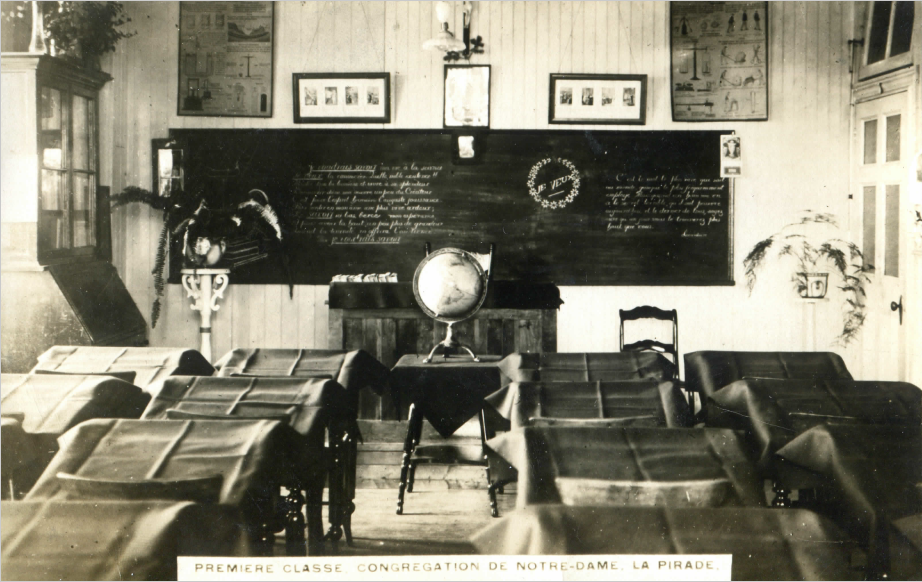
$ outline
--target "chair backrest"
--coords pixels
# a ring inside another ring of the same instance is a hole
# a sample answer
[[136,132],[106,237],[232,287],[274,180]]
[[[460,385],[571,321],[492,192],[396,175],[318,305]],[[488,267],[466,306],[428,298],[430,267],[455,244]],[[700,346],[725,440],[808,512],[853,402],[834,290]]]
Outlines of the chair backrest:
[[[677,319],[677,310],[665,310],[651,306],[640,306],[629,310],[619,310],[620,322],[619,342],[621,351],[653,351],[671,355],[678,373],[679,361]],[[654,319],[672,322],[672,343],[665,343],[660,341],[649,339],[625,343],[625,322],[640,319]]]

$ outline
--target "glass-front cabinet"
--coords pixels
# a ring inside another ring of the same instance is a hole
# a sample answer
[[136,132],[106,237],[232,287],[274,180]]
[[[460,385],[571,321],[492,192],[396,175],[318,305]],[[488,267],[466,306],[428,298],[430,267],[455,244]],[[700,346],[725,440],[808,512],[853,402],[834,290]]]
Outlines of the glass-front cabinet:
[[45,265],[81,260],[109,258],[108,212],[99,188],[99,92],[111,78],[105,72],[84,68],[83,64],[49,56],[24,53],[4,53],[2,57],[3,137],[3,168],[2,185],[4,224],[3,249],[38,264]]
[[58,258],[79,255],[95,255],[99,228],[97,217],[98,151],[98,108],[97,89],[71,78],[41,74],[41,70],[37,82],[38,112],[39,182],[38,253],[40,262],[53,262]]
[[135,346],[147,343],[147,324],[110,260],[109,210],[105,174],[100,173],[100,125],[116,123],[112,118],[100,120],[100,92],[111,76],[101,71],[85,68],[82,63],[40,54],[0,53],[0,145],[0,297],[0,365],[4,372],[25,373],[33,367],[37,357],[53,345]]

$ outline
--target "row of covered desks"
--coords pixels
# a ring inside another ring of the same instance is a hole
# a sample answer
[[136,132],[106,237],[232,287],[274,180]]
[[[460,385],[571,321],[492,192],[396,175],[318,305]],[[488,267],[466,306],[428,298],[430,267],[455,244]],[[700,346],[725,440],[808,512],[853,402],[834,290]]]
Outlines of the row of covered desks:
[[[9,433],[28,439],[35,427],[55,425],[65,431],[56,458],[27,499],[30,503],[50,504],[153,495],[165,501],[197,501],[234,510],[250,531],[271,532],[280,507],[300,516],[300,486],[293,499],[278,499],[278,484],[307,484],[309,537],[318,537],[317,471],[331,470],[332,520],[346,521],[351,513],[348,478],[354,442],[334,452],[323,444],[341,442],[340,432],[355,432],[355,390],[388,388],[411,403],[399,497],[403,498],[414,461],[425,457],[428,444],[419,443],[423,418],[446,437],[477,415],[485,448],[470,461],[490,461],[491,496],[505,480],[518,479],[519,510],[483,534],[493,548],[523,548],[518,532],[531,532],[533,550],[543,552],[565,547],[567,552],[626,553],[645,537],[614,536],[617,523],[646,532],[665,526],[668,553],[700,553],[724,540],[739,564],[760,564],[741,555],[766,556],[762,569],[735,570],[733,576],[829,578],[833,563],[844,567],[841,578],[854,577],[851,559],[827,560],[854,541],[866,550],[870,562],[861,574],[901,577],[914,566],[919,547],[918,462],[919,390],[911,385],[854,382],[831,355],[723,352],[690,354],[686,359],[687,385],[675,380],[673,365],[657,354],[520,354],[475,362],[454,356],[423,365],[421,357],[405,356],[390,373],[366,354],[302,350],[236,350],[220,361],[219,378],[165,375],[127,399],[135,411],[154,395],[142,414],[147,420],[107,419],[79,422],[99,415],[83,396],[113,391],[64,374],[46,376],[60,382],[61,406],[46,404],[15,414],[28,382],[4,379],[4,444]],[[810,509],[767,509],[759,485],[765,477],[820,492]],[[121,349],[90,354],[105,374],[130,372],[123,362],[144,362],[152,378],[172,367],[170,354],[152,357]],[[54,372],[87,372],[78,361],[88,348],[64,348],[39,363]],[[683,388],[704,393],[705,414],[692,415]],[[807,540],[783,552],[751,552],[761,538],[767,548],[784,540]],[[244,472],[217,461],[196,462],[199,452],[237,459]],[[552,528],[578,522],[598,525],[557,532]],[[98,451],[117,451],[110,467]],[[160,422],[153,438],[140,425]],[[340,458],[340,467],[322,462],[325,455]],[[145,460],[133,458],[131,451],[144,451]],[[135,472],[143,485],[124,478]],[[36,402],[56,400],[49,392]]]
[[[674,380],[667,361],[655,354],[524,354],[474,363],[451,357],[425,365],[408,355],[394,367],[392,379],[412,400],[398,503],[400,513],[415,457],[441,447],[419,443],[423,417],[446,437],[479,412],[492,496],[504,482],[517,480],[518,510],[477,538],[483,550],[516,553],[629,553],[660,549],[666,553],[733,553],[738,564],[733,577],[823,579],[886,576],[898,578],[922,574],[918,528],[919,458],[914,432],[905,428],[919,425],[920,389],[907,384],[855,382],[835,354],[746,352],[695,353],[685,361],[695,387]],[[798,510],[782,499],[773,510],[765,506],[764,479],[776,480],[776,491],[799,483],[834,500],[823,504],[804,489]],[[882,448],[897,439],[903,444],[888,451],[904,460],[876,465],[862,462],[856,454],[873,443]],[[863,449],[841,436],[826,437],[825,447],[815,443],[817,430],[838,436],[841,424],[850,425]],[[701,393],[704,410],[695,415],[686,405],[682,387]],[[654,531],[659,542],[644,543],[645,534],[623,536],[621,523],[630,531]],[[861,546],[868,563],[852,559],[855,545]],[[847,462],[819,463],[830,458],[854,460]]]
[[[25,538],[7,527],[15,521],[4,518],[4,564],[16,560],[15,550],[37,535],[51,535],[45,549],[49,555],[66,547],[66,537],[53,533],[78,528],[51,529],[59,520],[52,515],[73,515],[84,501],[114,506],[84,521],[105,529],[124,519],[162,526],[143,539],[153,540],[189,516],[212,508],[226,520],[229,514],[240,536],[235,537],[220,527],[214,533],[228,544],[173,545],[180,554],[208,547],[214,556],[240,553],[239,539],[246,539],[246,554],[271,554],[274,532],[285,527],[290,553],[304,553],[303,491],[307,492],[307,544],[313,554],[322,550],[324,540],[320,509],[324,485],[329,481],[331,536],[335,544],[345,525],[348,538],[354,488],[357,389],[368,387],[382,392],[386,387],[388,370],[363,353],[297,351],[298,363],[284,378],[250,374],[247,362],[266,362],[257,352],[246,352],[241,364],[229,366],[225,376],[175,375],[189,359],[157,348],[147,355],[140,348],[54,348],[37,365],[54,369],[2,378],[4,481],[14,481],[20,489],[9,497],[25,497],[25,502],[10,501],[10,516],[30,505],[34,516]],[[158,507],[155,517],[127,504],[135,501],[181,504],[193,501],[202,508]],[[49,559],[33,561],[32,577],[57,577]],[[105,567],[127,565],[97,552],[100,563],[93,572],[110,572]],[[106,374],[157,379],[142,388]],[[24,476],[36,482],[34,486],[23,478],[27,468],[41,466],[45,471]],[[290,490],[287,499],[279,495],[283,486]],[[143,578],[148,570],[130,568]],[[169,554],[151,559],[170,561]],[[15,440],[17,454],[8,454]],[[234,364],[235,352],[226,359]]]

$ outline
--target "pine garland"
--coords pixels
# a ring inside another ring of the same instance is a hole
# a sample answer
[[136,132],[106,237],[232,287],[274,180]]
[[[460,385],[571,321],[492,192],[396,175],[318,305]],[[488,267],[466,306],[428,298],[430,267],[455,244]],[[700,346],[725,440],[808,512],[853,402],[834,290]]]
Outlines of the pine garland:
[[152,271],[154,277],[155,299],[152,306],[151,319],[151,328],[155,328],[159,317],[161,305],[161,298],[164,294],[165,284],[164,273],[170,230],[166,215],[164,220],[159,237],[157,251],[155,258],[155,262]]

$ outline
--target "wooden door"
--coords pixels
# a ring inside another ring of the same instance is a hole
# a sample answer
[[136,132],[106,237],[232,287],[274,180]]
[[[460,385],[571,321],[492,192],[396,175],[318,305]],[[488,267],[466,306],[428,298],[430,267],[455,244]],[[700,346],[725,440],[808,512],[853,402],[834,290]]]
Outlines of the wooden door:
[[[911,206],[909,199],[911,161],[916,147],[916,131],[918,120],[918,98],[914,86],[915,73],[910,70],[872,83],[864,82],[853,89],[854,111],[852,169],[853,199],[851,231],[860,240],[866,262],[873,266],[867,297],[867,317],[860,341],[856,377],[881,380],[904,380],[908,378],[907,365],[911,342],[919,342],[907,333],[912,319],[918,317],[918,299],[907,297],[910,279],[916,278],[914,261],[910,261],[910,234],[913,228]],[[891,308],[903,305],[902,322],[900,311]]]

